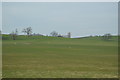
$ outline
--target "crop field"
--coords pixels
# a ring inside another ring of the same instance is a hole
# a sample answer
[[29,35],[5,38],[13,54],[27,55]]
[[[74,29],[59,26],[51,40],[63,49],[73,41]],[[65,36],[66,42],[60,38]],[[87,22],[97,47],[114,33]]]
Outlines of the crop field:
[[33,37],[28,38],[30,39],[25,39],[21,37],[18,37],[18,40],[3,40],[2,43],[2,47],[3,69],[2,76],[5,78],[117,78],[118,76],[118,43],[116,37],[112,40],[110,41],[105,41],[100,39],[102,38],[98,37],[92,37],[79,39],[63,38],[57,37],[53,37],[41,36],[37,38]]

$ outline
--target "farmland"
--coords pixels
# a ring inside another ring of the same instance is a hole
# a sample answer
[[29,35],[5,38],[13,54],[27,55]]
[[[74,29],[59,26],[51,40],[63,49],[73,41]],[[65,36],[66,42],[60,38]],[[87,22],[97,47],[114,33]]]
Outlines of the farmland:
[[20,36],[16,39],[18,40],[10,40],[12,39],[4,40],[2,42],[2,49],[3,67],[3,71],[2,76],[5,78],[107,78],[117,78],[118,72],[118,46],[117,37],[113,37],[113,40],[109,41],[100,40],[102,39],[99,37],[92,37],[80,39],[63,38],[59,37],[36,36],[31,36],[33,37],[25,38],[28,36]]

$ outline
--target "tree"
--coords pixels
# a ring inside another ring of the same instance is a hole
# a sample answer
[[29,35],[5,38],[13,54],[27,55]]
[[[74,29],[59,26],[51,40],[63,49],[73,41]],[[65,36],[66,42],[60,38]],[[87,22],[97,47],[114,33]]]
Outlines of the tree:
[[108,33],[109,34],[104,34],[102,37],[103,40],[110,40],[112,37],[112,35]]
[[2,35],[2,31],[0,29],[0,39]]
[[22,32],[27,34],[29,37],[32,33],[32,29],[33,28],[29,27],[24,29],[23,30]]
[[68,38],[71,38],[71,34],[72,33],[68,32]]
[[0,34],[1,36],[2,32],[0,29]]
[[59,35],[56,31],[54,31],[50,33],[51,36],[56,37]]
[[59,33],[57,37],[64,37],[60,34]]
[[16,40],[18,34],[18,30],[17,29],[10,34],[13,40]]

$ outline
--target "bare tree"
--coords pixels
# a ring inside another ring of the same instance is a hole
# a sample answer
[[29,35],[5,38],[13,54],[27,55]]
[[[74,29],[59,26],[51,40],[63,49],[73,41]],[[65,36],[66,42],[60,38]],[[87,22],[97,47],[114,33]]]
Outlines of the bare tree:
[[71,38],[71,34],[72,33],[68,32],[68,38]]
[[29,27],[24,29],[23,30],[22,32],[27,34],[28,36],[32,34],[32,29],[33,28]]
[[2,38],[2,31],[0,29],[0,41]]
[[17,29],[10,34],[13,40],[16,40],[18,34],[18,30]]
[[23,29],[22,31],[25,35],[26,33],[26,29]]
[[59,35],[56,31],[54,31],[50,33],[51,36],[56,37]]
[[2,32],[0,29],[0,34],[1,36]]

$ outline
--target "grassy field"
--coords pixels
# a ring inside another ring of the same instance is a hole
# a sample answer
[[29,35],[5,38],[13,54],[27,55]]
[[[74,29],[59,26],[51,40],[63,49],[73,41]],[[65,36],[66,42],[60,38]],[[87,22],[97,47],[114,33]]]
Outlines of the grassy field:
[[117,78],[118,74],[118,47],[117,49],[118,44],[116,38],[113,39],[115,40],[109,41],[105,41],[98,37],[94,37],[79,39],[60,38],[48,37],[42,37],[42,36],[37,38],[33,37],[28,38],[27,40],[21,37],[24,37],[22,36],[17,40],[3,40],[3,48],[2,46],[3,54],[3,72],[2,74],[4,78],[113,78],[113,77]]

